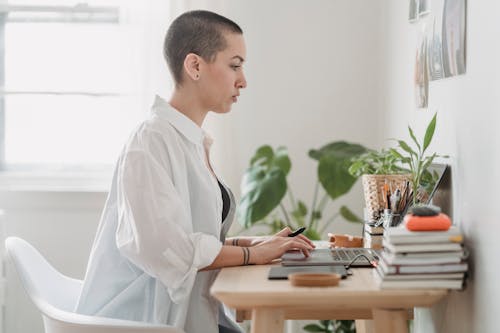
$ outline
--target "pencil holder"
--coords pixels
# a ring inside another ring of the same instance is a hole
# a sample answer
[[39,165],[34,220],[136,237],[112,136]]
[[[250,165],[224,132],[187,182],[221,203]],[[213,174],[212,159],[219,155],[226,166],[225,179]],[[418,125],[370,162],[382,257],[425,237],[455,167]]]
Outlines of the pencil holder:
[[392,227],[398,226],[401,222],[401,214],[395,213],[388,209],[383,209],[383,214],[381,218],[382,220],[382,224],[385,229]]
[[395,174],[389,175],[362,175],[362,180],[365,203],[369,216],[371,220],[378,220],[381,216],[383,211],[386,207],[382,192],[382,188],[384,184],[388,184],[390,188],[394,189],[398,188],[402,189],[411,178],[411,174],[403,174],[399,175]]

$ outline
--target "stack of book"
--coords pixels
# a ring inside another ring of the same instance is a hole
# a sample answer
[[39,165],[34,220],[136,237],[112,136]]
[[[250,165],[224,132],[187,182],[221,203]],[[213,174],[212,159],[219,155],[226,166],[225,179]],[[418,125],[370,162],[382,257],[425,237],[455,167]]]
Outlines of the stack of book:
[[378,225],[375,223],[365,223],[364,227],[363,244],[364,248],[382,249],[382,247],[384,228],[382,225]]
[[467,256],[463,246],[463,236],[456,226],[452,226],[448,231],[424,231],[418,232],[410,231],[403,227],[390,228],[385,232],[383,241],[384,249],[381,253],[379,262],[375,274],[381,288],[386,289],[442,288],[451,289],[462,289],[465,273],[468,267],[465,260]]

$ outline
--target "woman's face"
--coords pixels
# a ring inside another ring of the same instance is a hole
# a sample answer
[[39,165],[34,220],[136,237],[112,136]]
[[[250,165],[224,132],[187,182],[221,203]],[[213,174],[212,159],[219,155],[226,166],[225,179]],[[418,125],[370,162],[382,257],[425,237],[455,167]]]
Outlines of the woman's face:
[[210,110],[217,113],[225,113],[230,111],[232,104],[236,102],[240,93],[240,89],[245,88],[247,84],[243,71],[243,63],[246,57],[246,49],[244,39],[241,34],[233,33],[226,33],[225,36],[227,43],[227,48],[217,53],[214,61],[210,63],[203,62],[200,74],[199,82],[202,86],[201,88],[203,104]]

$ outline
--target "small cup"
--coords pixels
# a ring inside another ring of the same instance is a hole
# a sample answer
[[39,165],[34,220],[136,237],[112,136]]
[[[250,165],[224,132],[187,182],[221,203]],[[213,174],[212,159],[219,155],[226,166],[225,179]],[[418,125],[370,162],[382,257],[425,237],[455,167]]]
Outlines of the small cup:
[[331,247],[363,247],[363,238],[361,237],[356,237],[351,235],[345,234],[343,235],[339,234],[335,234],[329,233],[328,235],[330,239],[330,243]]
[[341,279],[341,275],[334,273],[293,273],[288,275],[288,278],[293,286],[321,287],[334,286],[338,286],[339,282]]

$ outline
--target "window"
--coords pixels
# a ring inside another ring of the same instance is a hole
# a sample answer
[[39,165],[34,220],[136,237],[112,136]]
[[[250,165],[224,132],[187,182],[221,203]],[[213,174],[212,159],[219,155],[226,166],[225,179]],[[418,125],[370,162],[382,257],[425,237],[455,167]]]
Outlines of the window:
[[134,28],[123,19],[123,9],[119,0],[101,0],[68,6],[68,1],[31,1],[11,0],[8,4],[0,5],[0,83],[4,87],[0,92],[0,165],[3,170],[33,169],[50,167],[79,168],[87,166],[110,165],[116,160],[121,146],[133,127],[144,117],[145,111],[140,102],[138,71],[138,55]]

